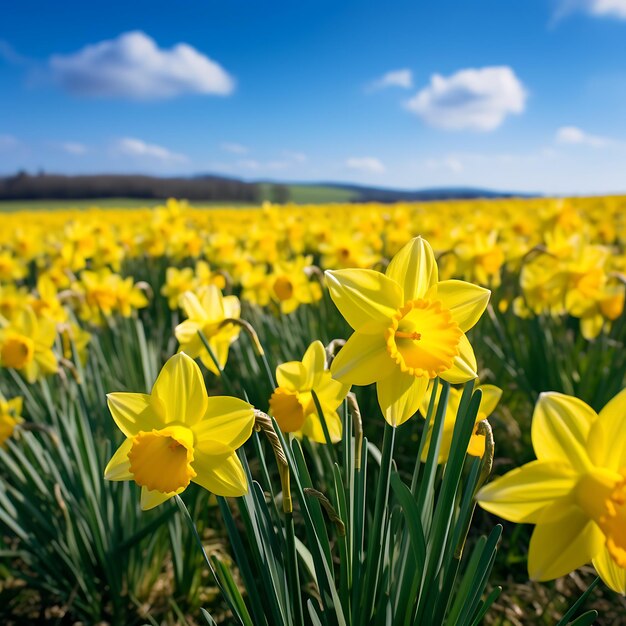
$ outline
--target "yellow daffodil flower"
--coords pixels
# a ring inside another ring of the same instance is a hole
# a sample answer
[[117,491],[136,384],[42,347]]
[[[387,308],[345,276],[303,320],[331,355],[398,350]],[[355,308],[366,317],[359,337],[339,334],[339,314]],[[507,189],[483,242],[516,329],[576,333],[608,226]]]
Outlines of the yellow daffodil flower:
[[351,269],[325,272],[332,299],[346,320],[355,331],[333,361],[331,369],[334,377],[349,384],[360,385],[376,384],[379,404],[387,422],[393,426],[401,425],[417,411],[425,394],[430,380],[438,376],[453,384],[462,383],[475,378],[477,366],[473,350],[465,334],[478,320],[487,306],[491,291],[457,279],[438,282],[438,271],[432,248],[424,239],[418,237],[409,242],[392,259],[385,274],[368,269]]
[[244,470],[235,452],[251,435],[254,423],[253,407],[242,400],[231,397],[208,397],[200,369],[193,359],[181,352],[167,361],[154,384],[151,394],[131,393],[108,393],[108,405],[114,420],[126,437],[107,465],[104,475],[107,480],[132,480],[141,487],[141,507],[145,510],[153,508],[182,491],[193,482],[217,495],[235,497],[247,493],[248,488]]
[[14,316],[10,323],[6,323],[4,327],[0,327],[0,366],[11,368],[21,371],[28,382],[33,383],[43,375],[54,373],[58,370],[57,359],[52,350],[56,337],[56,325],[52,320],[45,318],[38,319],[30,307],[25,307]]
[[485,509],[513,522],[535,524],[529,547],[528,566],[530,578],[543,581],[560,577],[591,561],[607,585],[622,594],[626,594],[626,438],[624,434],[626,410],[626,390],[622,390],[597,414],[592,408],[577,398],[557,393],[543,393],[540,397],[533,416],[531,433],[533,446],[537,459],[509,472],[481,489],[477,495],[478,503]]
[[214,285],[209,285],[198,289],[197,294],[187,291],[180,299],[180,305],[188,319],[184,321],[175,328],[175,335],[180,344],[180,350],[185,352],[193,358],[199,357],[206,368],[218,376],[220,371],[205,347],[199,335],[199,330],[204,334],[221,369],[226,365],[230,346],[238,337],[240,332],[240,326],[233,324],[219,325],[226,319],[238,319],[240,315],[240,302],[236,296],[223,296],[220,290]]
[[336,442],[340,440],[342,435],[342,422],[336,410],[349,392],[349,386],[334,380],[329,370],[325,369],[326,359],[324,347],[320,341],[315,341],[309,346],[301,361],[293,361],[277,366],[276,377],[279,385],[270,398],[270,410],[283,432],[291,432],[299,436],[303,435],[319,443],[326,443],[322,425],[311,392],[316,394],[326,422],[331,441]]
[[7,400],[0,392],[0,447],[13,435],[16,426],[24,420],[21,417],[23,401],[22,397],[17,397]]
[[[495,409],[502,395],[502,390],[494,385],[480,385],[475,388],[482,392],[481,400],[475,422],[475,426],[466,452],[471,456],[482,457],[485,451],[485,434],[478,434],[478,426],[480,422],[486,420]],[[447,462],[451,446],[453,434],[463,390],[450,388],[444,421],[439,453],[438,464]],[[432,386],[423,398],[420,408],[421,415],[426,418],[432,394]],[[433,418],[422,455],[422,460],[425,461],[427,456],[431,438],[432,428],[434,422]],[[435,407],[438,405],[442,390],[442,386],[438,385]]]

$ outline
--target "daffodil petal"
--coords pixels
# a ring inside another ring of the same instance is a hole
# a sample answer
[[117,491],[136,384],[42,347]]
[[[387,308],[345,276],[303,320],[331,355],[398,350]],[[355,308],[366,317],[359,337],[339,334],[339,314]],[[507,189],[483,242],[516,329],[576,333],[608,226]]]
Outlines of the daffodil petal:
[[191,320],[199,322],[205,320],[207,315],[200,301],[195,293],[188,291],[180,295],[179,302],[180,307],[188,318]]
[[254,414],[253,407],[246,402],[237,398],[226,396],[216,396],[208,398],[206,412],[203,418],[194,424],[192,428],[196,441],[194,448],[207,455],[216,454],[223,454],[225,447],[228,451],[233,451],[245,443],[251,435],[254,424]]
[[454,319],[464,333],[474,326],[481,317],[487,306],[491,294],[489,290],[461,280],[448,280],[439,282],[432,290],[434,298],[438,299],[451,313]]
[[[194,341],[198,344],[202,345],[198,332],[201,328],[198,322],[188,319],[175,326],[174,333],[179,343],[187,345]],[[187,352],[191,357],[191,352]]]
[[377,382],[377,394],[379,403],[385,419],[391,426],[398,426],[405,422],[417,412],[428,387],[429,378],[423,377],[417,377],[398,371]]
[[198,452],[195,456],[192,466],[198,475],[191,480],[216,495],[230,497],[238,497],[248,492],[248,485],[244,470],[239,459],[235,453],[220,457],[209,456]]
[[283,387],[289,390],[294,391],[301,389],[306,378],[306,373],[303,364],[298,361],[291,361],[279,365],[276,369],[276,375],[278,386]]
[[385,339],[383,334],[372,335],[355,332],[348,340],[335,357],[331,365],[332,376],[342,382],[357,385],[368,385],[399,370],[388,354]]
[[551,580],[565,575],[588,563],[599,554],[603,548],[604,537],[597,525],[593,522],[579,508],[572,505],[566,516],[556,521],[540,524],[535,527],[530,542],[528,558],[528,568],[531,579],[539,581]]
[[494,385],[485,384],[478,387],[482,392],[482,396],[479,409],[479,415],[481,415],[481,419],[487,418],[495,409],[502,396],[502,389]]
[[477,377],[477,364],[475,355],[472,347],[466,335],[462,334],[459,344],[459,355],[455,357],[451,368],[440,374],[441,378],[452,384],[459,384],[467,382]]
[[[302,427],[302,434],[306,436],[313,441],[320,443],[326,443],[326,439],[320,419],[317,413],[308,417],[305,421]],[[340,418],[336,411],[328,410],[322,407],[331,442],[336,443],[341,440],[342,434],[342,423]]]
[[560,461],[569,463],[575,468],[583,472],[589,467],[590,462],[586,449],[586,444],[592,423],[597,419],[597,414],[584,402],[574,397],[554,392],[541,393],[534,412],[531,429],[531,438],[536,455],[538,459]]
[[[223,305],[225,318],[231,318],[238,319],[240,316],[241,306],[239,298],[236,296],[226,296],[222,298]],[[236,329],[239,331],[239,328]]]
[[307,349],[302,360],[302,364],[306,373],[306,379],[302,388],[309,389],[313,388],[315,381],[324,370],[326,359],[325,349],[321,341],[318,340],[311,343],[311,344]]
[[436,284],[438,280],[438,270],[436,261],[430,244],[420,237],[416,237],[399,250],[389,264],[386,271],[386,276],[392,279],[403,288],[405,301],[423,298],[432,285]]
[[598,418],[591,427],[587,444],[587,449],[590,459],[595,465],[618,470],[626,465],[626,389],[624,389],[605,405],[599,414]]
[[606,585],[615,591],[626,596],[626,569],[619,567],[610,554],[605,546],[592,560],[594,566],[598,574]]
[[180,352],[168,360],[163,367],[152,389],[152,395],[160,401],[164,409],[166,422],[179,421],[191,427],[205,415],[207,404],[207,397],[205,385],[200,369],[194,360],[184,353]]
[[[150,490],[145,487],[141,487],[141,494],[140,505],[142,510],[149,510],[161,504],[176,495],[176,492],[168,493],[164,493],[154,490]],[[177,492],[180,493],[185,490],[182,488]]]
[[536,523],[540,520],[542,511],[552,504],[554,500],[564,497],[571,492],[576,483],[577,475],[568,464],[555,461],[533,461],[511,471],[483,487],[477,494],[477,500],[482,508],[507,520],[519,523]]
[[225,318],[224,311],[224,306],[222,293],[218,287],[214,285],[208,285],[203,288],[200,295],[200,302],[205,312],[205,318],[209,321],[220,321]]
[[138,393],[134,393],[116,392],[107,394],[107,403],[112,416],[115,422],[122,432],[127,437],[132,437],[141,431],[149,431],[160,426],[163,422],[152,407],[150,395]]
[[399,284],[377,271],[364,269],[345,269],[347,270],[325,271],[326,283],[333,301],[350,326],[355,330],[371,333],[377,333],[388,326],[389,320],[403,304],[402,288]]
[[134,475],[129,471],[130,463],[128,457],[128,453],[131,449],[133,440],[128,437],[120,446],[109,461],[104,471],[104,479],[114,481],[132,480]]

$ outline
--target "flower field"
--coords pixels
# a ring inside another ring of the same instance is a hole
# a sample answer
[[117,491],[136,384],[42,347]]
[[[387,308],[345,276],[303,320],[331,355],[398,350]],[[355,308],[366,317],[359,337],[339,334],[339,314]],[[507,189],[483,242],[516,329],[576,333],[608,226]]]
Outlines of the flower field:
[[96,209],[0,213],[0,615],[3,624],[219,624],[312,626],[534,624],[620,624],[626,614],[626,197],[513,199],[394,204],[263,205],[257,208],[199,208],[174,199],[155,209]]

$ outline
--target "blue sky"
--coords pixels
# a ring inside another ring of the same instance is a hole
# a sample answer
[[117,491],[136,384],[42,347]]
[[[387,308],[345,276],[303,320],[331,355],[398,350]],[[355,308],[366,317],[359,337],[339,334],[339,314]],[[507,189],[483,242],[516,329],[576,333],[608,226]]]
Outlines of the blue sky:
[[97,172],[135,172],[165,174],[223,173],[248,179],[343,181],[408,188],[467,185],[555,193],[626,193],[626,0],[439,0],[435,2],[310,1],[261,3],[205,0],[59,3],[24,1],[4,5],[0,22],[0,174],[23,169],[70,173]]

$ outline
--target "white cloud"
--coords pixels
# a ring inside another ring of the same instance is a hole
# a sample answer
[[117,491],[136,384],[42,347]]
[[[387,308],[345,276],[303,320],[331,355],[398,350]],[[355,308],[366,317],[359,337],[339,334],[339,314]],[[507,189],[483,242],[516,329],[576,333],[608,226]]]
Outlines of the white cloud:
[[238,143],[232,142],[223,142],[220,147],[223,151],[231,153],[241,155],[246,154],[250,151],[248,147]]
[[164,163],[188,162],[188,157],[182,154],[173,152],[159,145],[147,143],[139,139],[126,137],[117,141],[114,147],[114,152],[125,156],[154,159]]
[[453,155],[449,155],[441,159],[428,159],[426,162],[426,166],[430,169],[445,169],[455,173],[463,172],[464,167],[463,163],[459,157]]
[[190,93],[228,95],[234,90],[234,79],[217,63],[187,44],[180,43],[169,49],[160,49],[152,38],[139,31],[131,31],[113,39],[86,46],[73,54],[52,56],[48,61],[53,80],[70,93],[82,96],[124,98],[139,100],[148,100],[168,98]]
[[298,163],[304,163],[309,159],[305,153],[286,150],[285,149],[282,153],[285,158]]
[[594,17],[601,17],[622,19],[626,19],[626,0],[562,0],[558,3],[555,17],[558,19],[575,12],[583,12]]
[[88,152],[88,148],[83,144],[76,142],[68,141],[70,142],[65,142],[61,144],[61,149],[66,152],[70,154],[79,156],[84,154]]
[[0,134],[0,150],[9,150],[17,148],[20,144],[17,138],[12,135],[6,134]]
[[388,72],[371,83],[368,90],[378,90],[390,87],[398,87],[406,89],[410,89],[413,85],[413,80],[412,71],[409,69],[401,69]]
[[358,170],[363,172],[377,174],[384,173],[386,169],[383,163],[378,159],[374,157],[351,157],[346,160],[346,165],[349,169]]
[[556,135],[556,140],[558,144],[577,145],[582,145],[597,148],[605,147],[615,143],[615,141],[609,138],[587,133],[579,128],[572,126],[565,126],[558,129]]
[[457,130],[468,129],[478,131],[492,131],[501,125],[508,114],[519,114],[524,111],[527,94],[523,85],[509,66],[496,66],[476,69],[463,69],[447,77],[437,74],[433,75],[429,85],[420,91],[406,103],[407,108],[416,114],[430,125],[448,130]]

